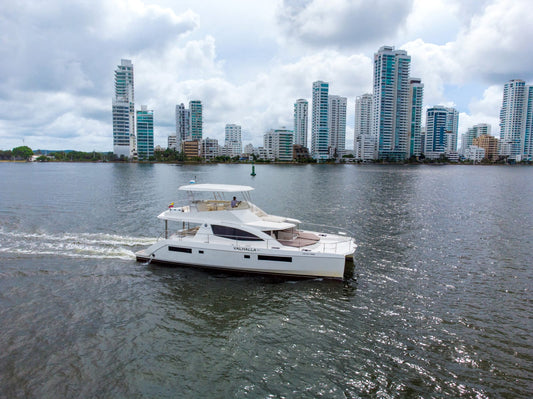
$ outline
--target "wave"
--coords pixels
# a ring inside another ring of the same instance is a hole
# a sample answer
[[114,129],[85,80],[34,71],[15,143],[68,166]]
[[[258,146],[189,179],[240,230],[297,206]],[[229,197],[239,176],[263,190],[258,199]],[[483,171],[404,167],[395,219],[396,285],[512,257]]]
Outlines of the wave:
[[127,260],[135,258],[133,248],[140,246],[148,246],[155,242],[157,238],[145,237],[139,237],[116,235],[104,233],[75,233],[53,234],[41,232],[35,232],[5,231],[0,228],[0,253],[6,254],[63,256],[81,258],[102,258],[123,259]]

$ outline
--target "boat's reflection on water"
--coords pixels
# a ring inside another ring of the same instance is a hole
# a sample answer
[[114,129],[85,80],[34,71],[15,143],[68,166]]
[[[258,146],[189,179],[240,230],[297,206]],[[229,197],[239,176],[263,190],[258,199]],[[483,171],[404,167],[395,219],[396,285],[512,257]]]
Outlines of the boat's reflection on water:
[[169,317],[182,319],[186,323],[195,320],[194,324],[203,319],[202,329],[216,327],[213,333],[222,329],[232,329],[252,318],[272,317],[273,314],[280,315],[290,313],[293,306],[307,306],[315,301],[319,303],[352,300],[356,299],[357,283],[355,276],[342,280],[316,279],[294,279],[283,277],[238,273],[182,267],[176,267],[152,264],[147,266],[153,278],[158,280],[160,288],[157,302],[169,311]]

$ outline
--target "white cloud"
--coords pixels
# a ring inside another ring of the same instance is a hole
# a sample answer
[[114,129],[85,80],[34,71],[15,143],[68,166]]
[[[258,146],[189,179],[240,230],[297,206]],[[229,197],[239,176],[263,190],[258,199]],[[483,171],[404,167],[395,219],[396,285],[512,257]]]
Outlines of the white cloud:
[[241,123],[246,139],[260,145],[265,130],[282,126],[292,127],[293,102],[298,98],[311,98],[311,83],[316,80],[329,81],[331,93],[348,97],[348,120],[353,122],[353,102],[355,97],[371,90],[373,53],[384,44],[407,50],[412,58],[411,75],[422,78],[425,88],[424,104],[459,104],[461,130],[479,122],[491,123],[496,134],[503,83],[512,78],[521,78],[533,84],[533,44],[533,26],[528,22],[530,0],[482,0],[471,2],[456,0],[401,0],[368,2],[363,0],[287,0],[276,3],[231,1],[220,3],[198,0],[184,0],[178,4],[170,0],[156,0],[150,3],[140,0],[97,0],[92,2],[51,0],[45,3],[22,0],[3,4],[0,13],[0,148],[5,149],[20,145],[22,137],[31,138],[32,146],[106,151],[111,149],[111,101],[113,86],[113,71],[123,57],[134,62],[136,104],[147,104],[155,113],[156,144],[165,144],[167,135],[174,131],[174,110],[176,104],[199,98],[204,104],[205,135],[222,140],[225,123]]
[[376,42],[393,36],[401,26],[411,10],[412,0],[378,0],[370,2],[363,0],[284,0],[278,8],[278,21],[286,33],[289,40],[296,38],[302,42],[313,46],[354,47],[363,43]]

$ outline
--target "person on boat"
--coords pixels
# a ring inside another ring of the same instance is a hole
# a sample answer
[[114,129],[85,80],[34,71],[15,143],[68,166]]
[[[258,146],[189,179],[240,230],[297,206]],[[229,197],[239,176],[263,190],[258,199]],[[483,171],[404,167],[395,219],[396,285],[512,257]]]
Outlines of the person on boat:
[[240,201],[237,201],[236,197],[234,196],[232,201],[231,202],[231,207],[233,208],[237,207],[240,203]]

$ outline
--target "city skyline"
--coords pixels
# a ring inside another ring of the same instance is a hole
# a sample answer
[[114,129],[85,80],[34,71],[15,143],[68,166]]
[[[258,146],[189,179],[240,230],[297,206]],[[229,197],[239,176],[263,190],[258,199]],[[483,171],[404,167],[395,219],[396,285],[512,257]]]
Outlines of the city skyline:
[[[524,17],[529,11],[528,1],[484,0],[473,4],[456,1],[395,1],[380,3],[370,8],[363,3],[339,0],[332,4],[320,0],[214,4],[206,1],[183,1],[178,7],[169,1],[157,1],[151,5],[139,0],[134,2],[118,1],[95,3],[65,2],[5,4],[0,13],[6,40],[0,44],[2,82],[0,86],[0,148],[12,148],[23,143],[35,148],[112,151],[110,103],[113,93],[113,70],[121,58],[131,60],[135,66],[135,95],[157,113],[154,123],[155,144],[166,146],[168,136],[175,132],[175,105],[199,98],[204,106],[204,136],[223,140],[225,123],[242,125],[242,142],[260,145],[267,129],[293,125],[293,102],[300,98],[311,99],[309,88],[314,80],[328,81],[336,94],[347,98],[347,149],[353,141],[355,97],[372,92],[372,57],[379,47],[385,45],[404,50],[411,56],[411,75],[420,78],[424,85],[424,108],[439,105],[456,108],[459,113],[459,135],[478,123],[490,123],[494,135],[499,138],[499,118],[504,84],[511,79],[523,79],[529,86],[533,80],[531,43],[526,39],[533,35],[533,29]],[[119,26],[113,23],[119,18],[125,22]]]

